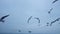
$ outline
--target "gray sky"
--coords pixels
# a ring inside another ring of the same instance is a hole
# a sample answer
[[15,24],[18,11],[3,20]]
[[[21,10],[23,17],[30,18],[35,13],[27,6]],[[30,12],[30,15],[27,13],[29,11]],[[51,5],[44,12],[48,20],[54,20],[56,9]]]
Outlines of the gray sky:
[[[46,23],[49,22],[49,23],[53,21],[58,18],[60,18],[60,0],[53,4],[51,3],[55,0],[0,0],[0,19],[3,15],[4,16],[8,14],[11,15],[5,19],[4,18],[5,22],[4,23],[0,22],[0,33],[29,33],[27,32],[31,30],[33,34],[34,33],[53,33],[51,34],[56,33],[60,33],[59,30],[60,32],[60,26],[59,28],[60,24],[59,25],[60,21],[58,21],[51,26],[46,26]],[[27,21],[30,16],[33,16],[29,23],[28,25]],[[38,17],[40,20],[40,25],[36,19],[35,18],[34,20],[34,17]],[[49,8],[53,8],[53,9],[49,15],[48,12],[48,11],[51,9]],[[18,30],[21,30],[21,32],[18,32]],[[41,26],[38,26],[39,25]]]

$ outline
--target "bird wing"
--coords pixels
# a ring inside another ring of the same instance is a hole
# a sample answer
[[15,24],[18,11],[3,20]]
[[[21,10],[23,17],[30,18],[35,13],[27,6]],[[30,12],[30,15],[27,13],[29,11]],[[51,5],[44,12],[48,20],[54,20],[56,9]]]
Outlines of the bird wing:
[[35,17],[35,19],[39,20],[38,21],[38,23],[40,23],[40,19]]
[[29,17],[27,22],[29,23],[30,19],[31,21],[32,16]]
[[56,0],[51,3],[54,3],[59,0]]
[[53,26],[51,25],[57,21],[52,21],[50,25],[51,26]]
[[59,21],[60,19],[60,18],[57,18],[56,21]]
[[57,21],[59,21],[60,18],[55,19],[57,20],[52,21],[50,25],[51,25]]
[[10,15],[5,15],[7,16],[4,16],[0,19],[2,20]]

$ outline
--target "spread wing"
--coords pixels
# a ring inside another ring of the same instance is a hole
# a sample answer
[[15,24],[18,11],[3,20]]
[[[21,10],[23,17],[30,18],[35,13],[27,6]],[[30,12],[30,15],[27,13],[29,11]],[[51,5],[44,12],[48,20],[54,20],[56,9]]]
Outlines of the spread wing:
[[52,21],[50,25],[51,26],[53,26],[51,25],[57,21]]
[[1,21],[2,20],[9,16],[10,15],[6,15],[6,16],[1,17]]
[[56,0],[51,3],[54,3],[59,0]]
[[56,21],[59,21],[60,19],[60,18],[57,18]]
[[40,19],[35,17],[35,19],[39,20],[38,21],[38,23],[40,23]]
[[29,23],[30,19],[31,21],[32,16],[29,17],[27,22]]
[[55,19],[57,20],[52,21],[50,25],[51,25],[57,21],[59,21],[60,18]]

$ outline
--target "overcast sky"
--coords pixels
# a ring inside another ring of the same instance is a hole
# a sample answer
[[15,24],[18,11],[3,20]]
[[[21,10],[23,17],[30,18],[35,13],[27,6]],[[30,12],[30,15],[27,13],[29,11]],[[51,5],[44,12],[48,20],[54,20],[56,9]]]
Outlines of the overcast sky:
[[[59,25],[60,21],[55,22],[52,26],[46,26],[47,21],[49,23],[50,23],[55,20],[55,19],[60,18],[60,0],[59,0],[53,4],[51,3],[55,0],[0,0],[0,19],[3,15],[4,16],[9,14],[10,16],[4,19],[6,21],[4,23],[0,22],[0,33],[28,33],[28,31],[32,31],[32,33],[53,33],[51,34],[56,33],[60,34],[58,33],[60,33],[60,23]],[[27,21],[30,16],[32,16],[31,20],[30,20],[28,24]],[[34,19],[36,17],[40,19],[40,23],[38,23],[38,20]],[[53,9],[49,15],[48,12],[52,7]],[[21,30],[21,32],[18,31]],[[40,25],[40,26],[39,27],[39,25]]]

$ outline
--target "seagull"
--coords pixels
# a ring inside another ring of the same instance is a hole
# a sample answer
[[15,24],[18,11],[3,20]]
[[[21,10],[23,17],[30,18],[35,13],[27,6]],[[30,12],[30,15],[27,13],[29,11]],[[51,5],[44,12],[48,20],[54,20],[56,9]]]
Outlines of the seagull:
[[48,12],[50,14],[53,9],[52,7]]
[[38,23],[40,23],[40,19],[36,17],[34,18],[38,20]]
[[5,22],[4,19],[10,15],[6,15],[0,18],[0,22]]
[[32,16],[31,15],[28,19],[27,23],[29,23],[30,19],[31,21]]
[[59,0],[56,0],[52,2],[52,4],[56,2],[57,1]]

